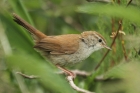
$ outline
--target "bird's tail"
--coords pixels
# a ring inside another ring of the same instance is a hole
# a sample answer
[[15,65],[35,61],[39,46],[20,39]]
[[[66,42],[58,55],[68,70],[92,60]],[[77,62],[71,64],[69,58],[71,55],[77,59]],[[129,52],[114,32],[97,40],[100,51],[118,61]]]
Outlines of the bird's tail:
[[20,17],[16,14],[14,12],[13,15],[14,19],[13,20],[18,24],[27,29],[33,36],[33,37],[35,40],[36,41],[40,40],[46,37],[47,36],[32,26]]

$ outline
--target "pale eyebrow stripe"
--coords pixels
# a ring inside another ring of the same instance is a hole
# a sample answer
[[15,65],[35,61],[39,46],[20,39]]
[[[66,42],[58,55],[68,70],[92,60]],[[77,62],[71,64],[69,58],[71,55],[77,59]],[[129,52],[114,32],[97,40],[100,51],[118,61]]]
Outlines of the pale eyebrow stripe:
[[96,33],[95,36],[96,34],[101,37],[101,40],[102,38],[105,44],[106,42],[106,41],[104,37],[100,34],[96,32],[94,33]]

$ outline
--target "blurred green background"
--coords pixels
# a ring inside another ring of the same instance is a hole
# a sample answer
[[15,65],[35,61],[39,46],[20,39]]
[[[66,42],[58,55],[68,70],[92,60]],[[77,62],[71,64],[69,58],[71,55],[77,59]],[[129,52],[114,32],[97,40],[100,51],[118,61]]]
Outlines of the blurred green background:
[[[0,0],[0,64],[0,93],[78,93],[70,87],[66,80],[64,75],[55,74],[58,70],[54,65],[47,61],[37,52],[33,49],[33,42],[31,37],[29,33],[24,29],[18,25],[13,21],[12,12],[17,14],[38,29],[44,33],[48,35],[70,34],[73,33],[78,34],[84,31],[92,30],[98,32],[102,34],[106,40],[108,45],[112,45],[111,44],[114,38],[111,38],[112,32],[116,32],[118,28],[119,24],[119,20],[122,20],[122,24],[121,29],[126,35],[119,34],[115,42],[112,47],[112,51],[110,51],[103,61],[103,62],[96,71],[94,70],[97,65],[103,57],[107,50],[106,49],[102,49],[93,53],[89,58],[82,62],[71,67],[67,67],[70,69],[76,69],[84,71],[91,72],[92,74],[86,77],[81,76],[77,76],[74,81],[76,85],[84,89],[96,92],[97,93],[140,93],[140,35],[140,0],[102,0],[84,0]],[[15,73],[17,72],[21,72],[28,75],[34,75],[40,77],[37,79],[27,79]],[[133,1],[129,4],[128,6],[129,1]]]

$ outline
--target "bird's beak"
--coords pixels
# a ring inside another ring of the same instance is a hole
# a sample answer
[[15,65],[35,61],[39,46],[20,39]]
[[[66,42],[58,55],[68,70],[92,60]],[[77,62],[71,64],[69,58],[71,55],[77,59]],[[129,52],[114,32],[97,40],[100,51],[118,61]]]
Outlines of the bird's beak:
[[111,48],[105,45],[104,44],[104,48],[106,48],[110,50],[113,50]]

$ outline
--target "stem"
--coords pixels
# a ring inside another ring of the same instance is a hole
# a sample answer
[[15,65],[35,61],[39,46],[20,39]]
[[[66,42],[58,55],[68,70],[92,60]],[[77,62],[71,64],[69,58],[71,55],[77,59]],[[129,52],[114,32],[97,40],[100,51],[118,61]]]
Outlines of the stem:
[[[113,40],[110,46],[111,48],[115,42],[116,39],[122,26],[122,20],[120,20],[119,23],[119,25],[116,35]],[[103,57],[97,65],[94,70],[96,71],[102,63],[105,58],[109,52],[111,50],[107,50],[107,51]]]

